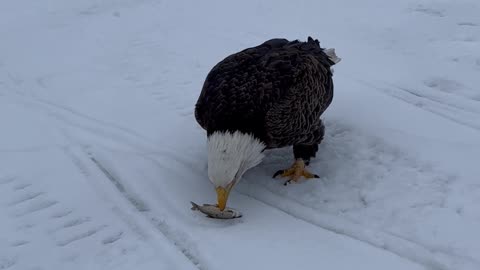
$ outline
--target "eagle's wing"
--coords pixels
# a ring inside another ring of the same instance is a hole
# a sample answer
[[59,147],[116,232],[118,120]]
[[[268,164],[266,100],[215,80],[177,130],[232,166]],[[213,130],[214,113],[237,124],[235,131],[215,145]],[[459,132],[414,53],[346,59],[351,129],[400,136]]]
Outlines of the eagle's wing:
[[[284,66],[293,66],[290,75],[293,79],[282,99],[275,103],[267,113],[265,119],[265,127],[269,144],[273,147],[279,147],[297,144],[309,144],[313,138],[312,134],[319,128],[320,116],[331,103],[333,96],[333,88],[332,73],[330,69],[332,62],[328,60],[327,56],[323,52],[320,54],[300,54],[295,57],[283,58]],[[294,61],[302,63],[295,65]]]
[[198,123],[207,131],[235,129],[253,133],[265,141],[271,147],[290,145],[294,143],[304,143],[318,125],[319,117],[330,103],[333,95],[333,84],[331,78],[330,66],[335,64],[319,45],[318,41],[309,38],[308,42],[290,41],[283,39],[272,39],[258,46],[246,49],[227,57],[216,65],[208,74],[196,105],[195,116]]
[[196,104],[195,117],[199,124],[208,131],[230,127],[254,131],[263,130],[263,120],[268,107],[275,102],[282,96],[283,86],[290,78],[283,76],[277,66],[269,60],[277,58],[271,55],[273,50],[280,48],[289,42],[285,39],[271,39],[259,45],[230,55],[214,66],[207,76]]

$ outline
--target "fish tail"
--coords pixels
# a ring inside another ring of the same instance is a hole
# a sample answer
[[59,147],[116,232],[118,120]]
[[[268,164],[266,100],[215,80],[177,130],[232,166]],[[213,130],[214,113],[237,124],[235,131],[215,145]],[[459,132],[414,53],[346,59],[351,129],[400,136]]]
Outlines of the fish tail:
[[192,206],[191,210],[199,210],[199,205],[191,201]]

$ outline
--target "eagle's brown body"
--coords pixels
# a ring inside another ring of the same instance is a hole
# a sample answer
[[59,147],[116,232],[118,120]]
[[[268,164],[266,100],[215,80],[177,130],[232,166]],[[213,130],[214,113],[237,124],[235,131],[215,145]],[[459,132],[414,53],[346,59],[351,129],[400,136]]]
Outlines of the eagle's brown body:
[[208,135],[216,131],[238,131],[251,134],[263,142],[267,148],[277,148],[293,145],[295,158],[303,158],[308,165],[310,158],[315,156],[324,135],[324,126],[320,118],[322,114],[332,102],[333,94],[333,85],[331,68],[335,63],[319,45],[318,41],[309,37],[307,42],[291,41],[284,39],[272,39],[258,46],[246,49],[227,57],[216,65],[207,76],[195,108],[195,116],[198,123],[206,130]]

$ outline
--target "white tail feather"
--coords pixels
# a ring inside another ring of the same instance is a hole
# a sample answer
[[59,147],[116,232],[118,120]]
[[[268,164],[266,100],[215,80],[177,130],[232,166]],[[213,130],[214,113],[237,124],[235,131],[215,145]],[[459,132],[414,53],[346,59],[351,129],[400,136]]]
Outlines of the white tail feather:
[[341,58],[336,55],[335,50],[334,48],[327,48],[329,49],[324,49],[325,54],[329,57],[330,60],[336,64],[341,61]]

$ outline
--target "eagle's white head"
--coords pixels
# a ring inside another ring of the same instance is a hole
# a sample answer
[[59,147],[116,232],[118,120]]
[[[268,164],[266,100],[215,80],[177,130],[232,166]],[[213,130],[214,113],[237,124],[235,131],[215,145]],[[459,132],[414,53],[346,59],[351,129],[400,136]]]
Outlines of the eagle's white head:
[[266,146],[261,141],[249,134],[237,131],[233,133],[227,132],[215,132],[208,137],[208,175],[215,188],[217,195],[218,206],[220,210],[224,210],[231,190],[235,184],[237,184],[245,172],[249,169],[259,164],[264,157],[263,151]]

